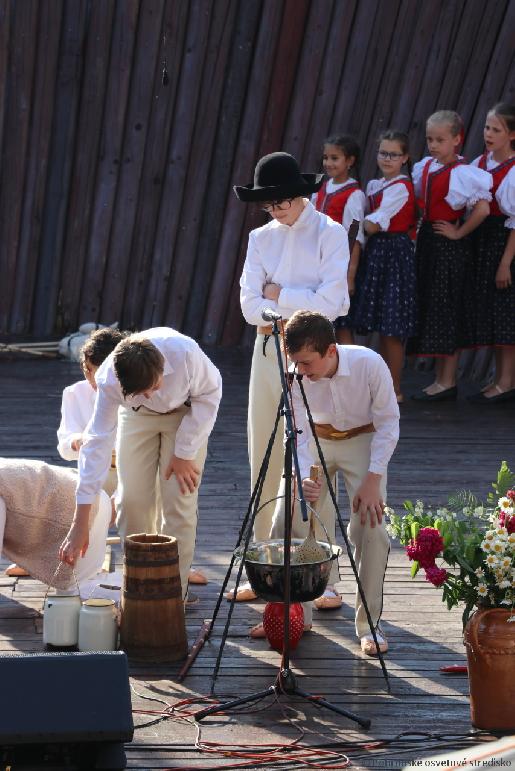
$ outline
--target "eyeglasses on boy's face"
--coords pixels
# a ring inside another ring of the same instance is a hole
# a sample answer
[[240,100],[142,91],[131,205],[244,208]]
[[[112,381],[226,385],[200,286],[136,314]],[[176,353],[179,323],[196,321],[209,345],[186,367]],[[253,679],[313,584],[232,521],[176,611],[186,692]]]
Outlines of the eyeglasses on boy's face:
[[286,210],[290,208],[293,200],[295,200],[292,198],[274,201],[266,202],[260,207],[264,212],[268,213],[272,213],[276,209],[282,211]]
[[390,152],[382,150],[378,150],[377,157],[383,160],[396,160],[403,157],[403,153],[394,152]]

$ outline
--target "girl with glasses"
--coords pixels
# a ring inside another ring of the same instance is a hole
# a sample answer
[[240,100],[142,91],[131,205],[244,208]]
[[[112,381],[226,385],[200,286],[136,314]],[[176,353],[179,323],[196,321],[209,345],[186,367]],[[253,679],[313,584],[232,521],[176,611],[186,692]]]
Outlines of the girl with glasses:
[[442,110],[430,116],[426,125],[426,139],[430,155],[415,165],[413,171],[415,190],[423,212],[423,218],[417,240],[417,277],[419,313],[417,334],[409,346],[409,353],[436,358],[435,381],[412,398],[421,401],[439,401],[457,398],[456,378],[459,350],[465,343],[465,281],[472,254],[472,244],[468,236],[488,216],[491,197],[492,176],[484,170],[467,164],[459,154],[464,135],[462,119],[455,111]]
[[360,262],[356,282],[356,294],[351,313],[351,324],[358,333],[378,332],[380,336],[380,352],[390,370],[398,403],[402,403],[401,381],[405,340],[415,332],[416,314],[416,296],[414,247],[412,237],[416,221],[415,195],[408,169],[409,157],[409,141],[406,134],[394,130],[381,134],[377,157],[377,162],[383,176],[370,181],[367,186],[368,212],[365,217],[364,228],[368,236],[364,256]]
[[[355,291],[355,279],[361,253],[364,243],[363,223],[365,204],[365,197],[359,185],[359,164],[361,152],[358,142],[350,135],[332,135],[323,142],[323,166],[328,178],[313,198],[313,202],[317,210],[327,215],[344,226],[347,232],[355,219],[359,224],[358,234],[351,253],[347,276],[348,290],[351,301]],[[338,343],[353,343],[353,336],[349,324],[349,316],[336,318],[334,324]]]

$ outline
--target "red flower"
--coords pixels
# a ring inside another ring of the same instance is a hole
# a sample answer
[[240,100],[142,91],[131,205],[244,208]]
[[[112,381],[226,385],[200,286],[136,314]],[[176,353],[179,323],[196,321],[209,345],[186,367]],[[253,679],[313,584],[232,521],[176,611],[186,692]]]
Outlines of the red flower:
[[515,501],[515,489],[511,489],[507,491],[506,496],[507,497],[512,500]]
[[426,580],[432,583],[436,587],[440,587],[444,583],[446,579],[448,574],[446,570],[439,568],[435,565],[434,566],[426,568],[425,572],[426,574]]
[[416,539],[410,541],[406,548],[406,552],[409,559],[418,561],[422,567],[427,568],[434,566],[435,562],[435,557],[442,551],[444,546],[443,539],[438,530],[439,529],[427,527],[421,529],[418,533]]
[[509,534],[515,533],[515,515],[509,515],[502,511],[498,515],[499,525],[506,528]]

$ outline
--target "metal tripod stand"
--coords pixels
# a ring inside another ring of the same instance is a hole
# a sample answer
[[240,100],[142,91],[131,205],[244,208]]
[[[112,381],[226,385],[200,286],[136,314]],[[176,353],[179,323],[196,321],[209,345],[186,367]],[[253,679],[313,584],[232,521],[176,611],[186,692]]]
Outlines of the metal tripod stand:
[[[237,548],[244,537],[243,557],[247,551],[251,539],[254,520],[258,512],[262,488],[281,414],[284,414],[286,438],[284,460],[285,494],[284,561],[284,596],[283,651],[281,665],[274,684],[263,690],[220,704],[211,706],[196,712],[194,719],[198,721],[211,714],[222,712],[265,697],[282,693],[301,697],[351,719],[366,729],[370,726],[370,720],[359,716],[299,687],[295,675],[290,666],[290,654],[289,631],[291,597],[290,588],[291,533],[292,527],[291,515],[292,505],[290,480],[294,471],[297,481],[301,511],[304,522],[308,519],[306,503],[302,491],[302,483],[296,447],[296,434],[290,404],[290,396],[280,348],[278,321],[274,318],[273,333],[281,379],[282,394],[274,426],[260,471],[239,536]],[[389,691],[388,675],[378,645],[375,632],[348,539],[338,507],[321,448],[315,435],[317,447],[345,543],[372,634],[375,641],[387,685]],[[242,558],[239,566],[232,600],[211,682],[212,693],[220,664],[234,606],[237,589],[241,578],[244,562]],[[235,560],[234,553],[212,618],[194,655],[193,660],[205,641],[211,634]],[[301,382],[301,391],[307,410],[312,432],[314,426]],[[189,667],[184,666],[181,673],[186,673]]]

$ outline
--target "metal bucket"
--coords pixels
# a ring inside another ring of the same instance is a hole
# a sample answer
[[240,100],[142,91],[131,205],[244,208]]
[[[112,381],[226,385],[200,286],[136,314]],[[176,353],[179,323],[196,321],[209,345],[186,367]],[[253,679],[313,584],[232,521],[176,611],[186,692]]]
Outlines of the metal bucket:
[[[251,543],[244,555],[242,549],[235,552],[238,557],[243,558],[247,576],[254,592],[262,599],[273,602],[282,602],[284,598],[284,539],[278,539]],[[328,584],[332,560],[337,559],[340,549],[328,543],[317,542],[325,550],[327,558],[319,562],[295,563],[290,564],[290,598],[292,602],[307,602],[315,599],[323,594]],[[304,539],[291,539],[291,557],[295,553],[296,549],[304,543]]]

